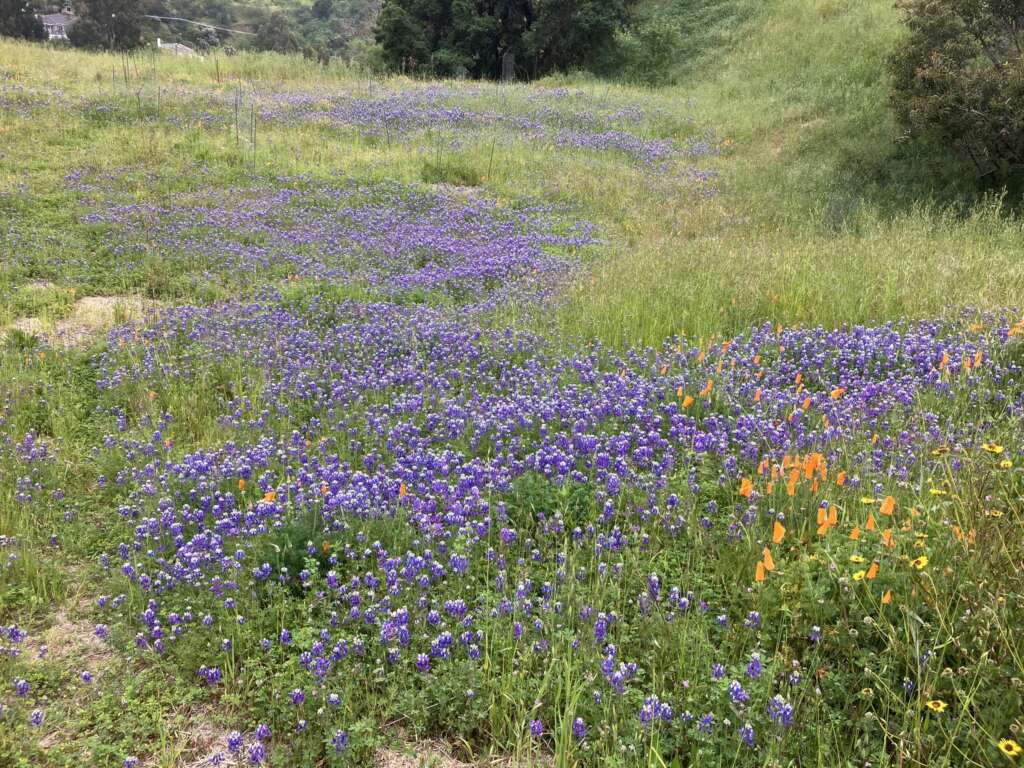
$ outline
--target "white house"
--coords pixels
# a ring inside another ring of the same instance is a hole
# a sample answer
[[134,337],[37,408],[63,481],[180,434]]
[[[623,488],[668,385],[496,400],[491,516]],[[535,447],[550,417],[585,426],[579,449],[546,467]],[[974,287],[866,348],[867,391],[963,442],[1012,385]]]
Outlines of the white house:
[[158,50],[164,51],[181,56],[196,56],[195,50],[188,46],[178,43],[171,43],[162,41],[158,36],[156,42]]
[[77,19],[69,4],[65,4],[61,12],[49,14],[37,14],[37,17],[43,25],[50,41],[68,41],[67,31],[73,26]]

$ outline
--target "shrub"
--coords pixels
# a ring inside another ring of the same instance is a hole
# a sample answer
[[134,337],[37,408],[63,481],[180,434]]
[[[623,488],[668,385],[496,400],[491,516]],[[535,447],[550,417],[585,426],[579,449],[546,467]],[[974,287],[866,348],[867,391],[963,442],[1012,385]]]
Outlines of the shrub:
[[980,174],[1003,178],[1024,170],[1024,3],[1020,0],[905,0],[901,3],[909,33],[889,60],[893,77],[892,104],[907,137],[932,137],[972,159]]

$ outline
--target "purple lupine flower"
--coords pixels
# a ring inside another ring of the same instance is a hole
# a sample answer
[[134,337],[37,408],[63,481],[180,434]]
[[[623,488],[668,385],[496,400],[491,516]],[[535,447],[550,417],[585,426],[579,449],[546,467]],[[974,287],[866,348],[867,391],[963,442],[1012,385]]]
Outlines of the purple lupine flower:
[[707,713],[701,717],[698,723],[698,730],[702,733],[710,733],[714,727],[715,719],[713,713]]
[[751,654],[751,658],[746,671],[748,676],[752,679],[757,679],[761,676],[763,669],[759,653],[755,652]]
[[728,689],[731,701],[735,704],[739,704],[746,703],[749,699],[749,695],[743,688],[739,681],[733,680],[729,685]]
[[739,735],[742,743],[746,746],[751,748],[755,746],[755,732],[753,726],[748,723],[739,728]]
[[337,730],[334,734],[331,741],[334,748],[335,753],[338,754],[346,750],[348,746],[348,735],[346,731],[342,730]]
[[793,708],[780,693],[771,699],[768,704],[768,714],[770,719],[777,724],[787,728],[792,725],[793,713]]
[[265,748],[262,742],[257,741],[249,746],[247,752],[247,758],[250,764],[251,765],[256,766],[260,765],[264,762],[266,754]]

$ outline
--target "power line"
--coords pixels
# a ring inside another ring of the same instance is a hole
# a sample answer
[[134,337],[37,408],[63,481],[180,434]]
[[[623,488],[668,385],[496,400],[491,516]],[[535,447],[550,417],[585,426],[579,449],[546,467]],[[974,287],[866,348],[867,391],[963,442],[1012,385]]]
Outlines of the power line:
[[177,21],[191,24],[210,29],[230,32],[234,34],[249,35],[255,35],[256,33],[228,28],[178,17],[172,17],[143,14],[143,17],[165,21]]

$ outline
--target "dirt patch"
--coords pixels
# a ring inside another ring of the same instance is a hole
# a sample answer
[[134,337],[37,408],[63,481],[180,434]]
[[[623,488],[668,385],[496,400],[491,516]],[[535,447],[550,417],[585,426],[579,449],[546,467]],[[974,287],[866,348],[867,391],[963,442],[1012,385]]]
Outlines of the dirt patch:
[[466,186],[443,182],[437,182],[432,185],[435,191],[450,197],[458,197],[471,200],[479,198],[483,195],[483,191],[480,187],[470,186]]
[[95,625],[81,618],[71,616],[62,608],[55,614],[53,622],[44,632],[28,637],[26,657],[31,664],[39,661],[41,648],[46,645],[45,658],[54,661],[73,661],[77,672],[88,671],[95,675],[101,671],[114,656],[113,650],[103,641],[95,635]]
[[[525,764],[519,763],[507,757],[484,758],[470,763],[464,762],[452,756],[448,745],[438,741],[426,741],[407,745],[400,749],[392,748],[381,748],[376,751],[374,762],[375,768],[525,768]],[[529,766],[545,766],[549,764],[545,759],[529,761]]]
[[90,296],[76,300],[67,316],[56,321],[50,327],[39,317],[25,317],[15,320],[9,328],[40,337],[53,347],[79,347],[89,343],[99,335],[115,325],[139,318],[160,308],[162,303],[133,296]]
[[[220,755],[220,762],[216,764],[225,768],[243,765],[242,756],[233,755],[227,752],[226,747],[227,737],[231,731],[218,724],[211,711],[201,710],[189,716],[187,727],[174,735],[174,764],[186,768],[207,768],[212,765],[216,756]],[[165,754],[163,758],[169,757]]]

